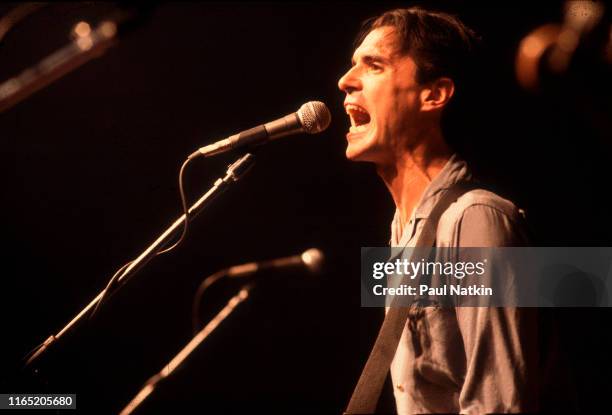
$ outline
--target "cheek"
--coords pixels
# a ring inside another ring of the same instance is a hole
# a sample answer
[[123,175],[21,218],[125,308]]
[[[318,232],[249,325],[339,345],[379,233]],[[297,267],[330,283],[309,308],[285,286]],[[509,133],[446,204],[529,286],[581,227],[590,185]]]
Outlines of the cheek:
[[392,80],[388,80],[385,82],[378,82],[375,88],[372,84],[370,97],[371,99],[371,113],[372,119],[376,121],[377,128],[385,130],[395,130],[402,129],[401,125],[415,116],[418,111],[418,96],[414,89],[413,85],[398,84]]
[[393,111],[396,117],[404,121],[408,121],[414,117],[418,112],[419,108],[419,104],[418,97],[412,90],[407,90],[403,88],[398,88],[394,90],[394,104]]

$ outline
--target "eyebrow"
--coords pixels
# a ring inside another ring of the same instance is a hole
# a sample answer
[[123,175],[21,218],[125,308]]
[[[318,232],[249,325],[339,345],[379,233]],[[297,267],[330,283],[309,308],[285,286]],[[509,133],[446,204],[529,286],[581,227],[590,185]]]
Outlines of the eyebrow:
[[[378,63],[388,64],[390,61],[389,59],[379,55],[375,55],[367,54],[368,55],[363,55],[361,58],[362,61],[367,64]],[[351,58],[351,64],[354,66],[356,63],[354,58]]]

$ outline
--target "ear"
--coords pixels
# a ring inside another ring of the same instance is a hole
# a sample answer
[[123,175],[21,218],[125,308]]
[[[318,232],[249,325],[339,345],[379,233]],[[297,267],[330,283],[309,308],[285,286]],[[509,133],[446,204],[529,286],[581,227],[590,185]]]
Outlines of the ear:
[[431,111],[443,108],[450,100],[454,93],[454,83],[452,79],[445,77],[441,77],[430,83],[427,87],[423,88],[420,95],[421,103],[421,111]]

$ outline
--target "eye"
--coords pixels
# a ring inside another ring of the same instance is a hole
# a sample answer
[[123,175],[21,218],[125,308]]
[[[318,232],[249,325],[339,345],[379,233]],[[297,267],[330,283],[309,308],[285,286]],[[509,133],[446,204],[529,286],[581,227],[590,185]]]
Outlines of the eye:
[[379,72],[383,70],[384,69],[383,64],[379,60],[372,57],[367,57],[363,59],[363,63],[366,68],[369,72]]
[[380,64],[376,63],[370,63],[367,65],[368,71],[373,72],[380,72],[384,69],[383,68]]

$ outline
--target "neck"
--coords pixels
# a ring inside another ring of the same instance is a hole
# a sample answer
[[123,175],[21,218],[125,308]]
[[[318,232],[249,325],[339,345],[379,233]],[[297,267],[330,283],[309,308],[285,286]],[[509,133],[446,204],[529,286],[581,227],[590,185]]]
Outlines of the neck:
[[390,164],[382,165],[377,165],[377,171],[389,190],[399,212],[401,225],[407,222],[430,182],[439,174],[453,153],[443,139],[440,129],[436,128],[426,134],[425,138],[412,147],[401,149]]

